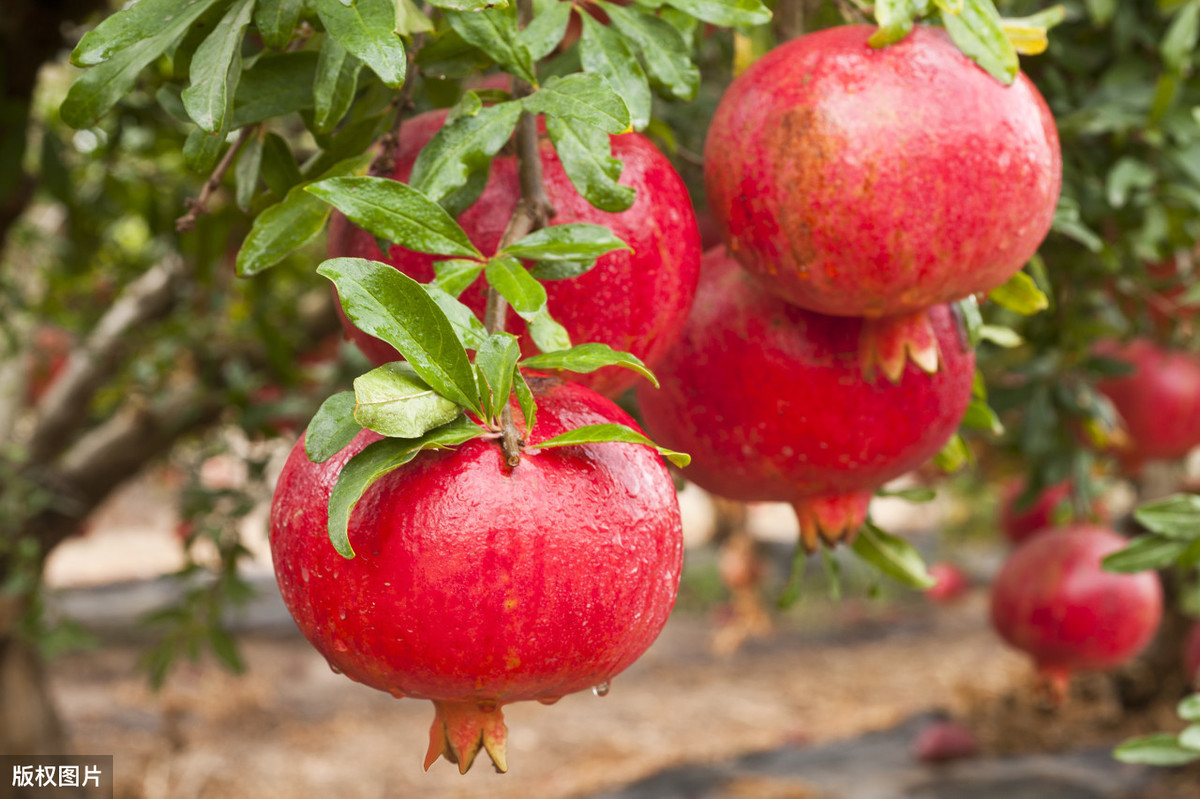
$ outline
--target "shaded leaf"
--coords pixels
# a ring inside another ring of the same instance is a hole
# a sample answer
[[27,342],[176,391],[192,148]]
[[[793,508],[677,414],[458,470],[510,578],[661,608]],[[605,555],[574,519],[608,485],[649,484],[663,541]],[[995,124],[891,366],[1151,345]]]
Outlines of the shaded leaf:
[[652,99],[648,79],[641,65],[624,39],[611,28],[597,21],[589,14],[583,12],[579,55],[583,69],[587,72],[602,76],[625,103],[629,116],[629,123],[634,130],[643,130],[650,121]]
[[532,56],[519,36],[515,3],[503,8],[495,7],[480,11],[465,12],[446,10],[445,15],[449,24],[462,38],[482,51],[507,71],[535,87],[537,83]]
[[517,338],[509,333],[496,333],[489,336],[478,349],[475,361],[476,368],[481,381],[480,390],[482,402],[486,415],[490,419],[495,419],[507,404],[513,387],[513,380],[520,354],[520,346]]
[[301,10],[305,0],[258,0],[254,16],[255,25],[265,44],[273,49],[282,49],[290,42],[293,33],[298,24]]
[[624,102],[605,78],[597,74],[574,73],[565,77],[551,77],[536,91],[523,99],[524,109],[532,113],[575,119],[611,134],[618,134],[630,131],[630,114]]
[[316,0],[316,11],[329,36],[337,39],[342,46],[370,69],[389,87],[398,88],[404,83],[407,66],[406,54],[402,41],[396,33],[396,9],[394,0],[357,0],[353,7],[348,7],[335,0]]
[[546,120],[546,128],[568,178],[578,193],[593,206],[601,210],[615,213],[626,210],[632,206],[636,198],[636,192],[632,187],[621,185],[617,182],[622,170],[622,163],[611,156],[611,145],[606,134],[591,126],[574,120],[552,117]]
[[193,56],[190,70],[191,80],[189,86],[182,91],[181,98],[189,115],[203,131],[214,133],[229,128],[236,89],[242,70],[241,47],[246,28],[250,21],[255,0],[237,0],[200,45]]
[[319,55],[313,89],[314,107],[314,123],[318,133],[330,133],[349,110],[354,98],[362,62],[348,51],[334,37],[327,37],[323,42]]
[[462,116],[453,122],[442,127],[422,150],[414,163],[409,183],[437,203],[457,188],[466,184],[473,174],[486,173],[492,158],[509,139],[521,113],[521,103],[507,102],[481,109],[474,115]]
[[310,421],[305,433],[305,452],[311,462],[322,463],[346,447],[361,430],[362,426],[354,419],[355,397],[354,391],[345,391],[334,394],[325,400]]
[[513,388],[517,396],[519,405],[525,422],[526,436],[531,435],[536,421],[536,403],[532,391],[519,369],[515,372]]
[[451,295],[435,285],[425,284],[425,290],[445,314],[463,347],[470,350],[478,348],[486,338],[488,334],[482,323],[471,309]]
[[244,211],[248,211],[257,192],[260,179],[263,154],[263,137],[256,135],[251,135],[240,151],[235,169],[235,197],[238,207]]
[[312,108],[314,101],[312,91],[319,56],[315,51],[268,53],[257,59],[253,65],[242,73],[235,95],[231,129],[235,129],[291,113]]
[[923,589],[931,587],[936,581],[928,572],[925,564],[918,551],[908,541],[882,531],[868,520],[858,532],[851,547],[858,556],[874,566],[887,576],[911,588]]
[[597,0],[597,4],[608,14],[612,23],[620,32],[637,46],[646,64],[647,73],[651,80],[675,98],[689,101],[693,99],[699,86],[699,71],[692,59],[690,51],[678,30],[662,19],[634,8],[627,8]]

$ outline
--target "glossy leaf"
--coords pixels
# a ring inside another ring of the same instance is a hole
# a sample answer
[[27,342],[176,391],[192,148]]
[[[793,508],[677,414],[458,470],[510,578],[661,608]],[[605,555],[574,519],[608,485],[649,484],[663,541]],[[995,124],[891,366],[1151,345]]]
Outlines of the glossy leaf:
[[282,49],[290,42],[293,33],[298,24],[304,0],[258,0],[254,16],[255,25],[265,44],[270,48]]
[[238,155],[235,171],[235,199],[239,208],[244,211],[248,211],[257,191],[260,180],[263,151],[263,137],[252,134],[245,143]]
[[586,273],[596,266],[597,261],[593,260],[585,261],[548,261],[535,263],[529,270],[530,274],[536,279],[542,282],[556,280],[571,279]]
[[360,425],[388,437],[417,438],[429,430],[447,423],[456,418],[462,412],[458,404],[440,395],[416,374],[412,366],[405,362],[392,362],[378,367],[354,379],[354,393],[356,401],[353,416]]
[[344,557],[353,558],[355,554],[349,540],[349,523],[355,507],[365,492],[378,480],[409,462],[426,449],[451,447],[483,436],[487,432],[461,415],[457,420],[428,432],[418,439],[385,438],[368,445],[345,464],[331,493],[329,505],[328,532],[335,550]]
[[[292,188],[283,200],[260,213],[256,218],[237,255],[236,266],[237,275],[245,277],[255,275],[272,266],[321,233],[332,210],[329,205],[304,190],[305,184]],[[373,157],[368,153],[339,163],[328,171],[324,177],[364,172]]]
[[941,14],[942,21],[951,38],[959,49],[1002,84],[1009,85],[1015,80],[1019,67],[1016,51],[1005,33],[998,13],[992,0],[964,0],[961,13],[951,13],[943,10]]
[[310,194],[335,207],[354,223],[377,237],[416,251],[434,254],[483,258],[460,226],[442,209],[414,188],[388,178],[364,176],[333,178],[309,184],[306,189]]
[[868,520],[859,531],[852,545],[853,551],[861,558],[874,566],[887,576],[911,588],[922,589],[931,587],[936,581],[928,572],[925,564],[916,548],[906,540],[882,531]]
[[485,265],[482,261],[470,260],[446,260],[433,263],[435,274],[434,284],[452,296],[457,297],[478,278],[483,271]]
[[410,184],[435,202],[440,201],[457,188],[466,184],[472,175],[486,172],[494,155],[507,143],[521,113],[520,102],[507,102],[484,108],[474,115],[461,117],[440,129],[422,150],[414,163]]
[[396,12],[394,0],[357,0],[353,7],[348,7],[335,0],[316,0],[316,10],[329,36],[338,40],[341,45],[370,69],[389,87],[398,88],[404,83],[407,66],[406,54],[402,41],[396,33]]
[[[86,67],[98,65],[108,60],[121,51],[162,33],[165,25],[178,35],[187,29],[193,21],[214,4],[217,0],[142,0],[106,17],[92,30],[85,33],[71,53],[70,60],[75,66]],[[169,46],[169,40],[164,47]]]
[[513,387],[513,378],[520,355],[520,347],[517,337],[509,333],[495,333],[488,337],[479,348],[476,355],[475,364],[480,380],[481,401],[487,417],[491,419],[496,418],[507,404]]
[[191,82],[182,92],[181,98],[189,115],[203,131],[212,133],[227,129],[230,123],[236,88],[242,72],[241,46],[245,31],[250,22],[255,0],[237,0],[199,46],[193,57],[190,70]]
[[617,182],[622,170],[622,163],[611,156],[611,145],[606,134],[591,126],[577,121],[553,117],[546,120],[546,128],[568,178],[578,193],[597,209],[614,213],[626,210],[632,206],[636,198],[636,192],[632,187],[621,185]]
[[472,368],[463,347],[445,314],[420,284],[389,265],[358,258],[338,258],[324,261],[316,272],[334,282],[346,317],[359,329],[394,346],[404,357],[420,377],[442,396],[476,413],[480,412],[478,393]]
[[666,4],[674,7],[702,21],[722,27],[764,25],[772,19],[771,11],[759,0],[665,0]]
[[686,467],[690,462],[690,456],[658,446],[649,438],[626,425],[610,423],[578,427],[535,445],[541,450],[566,446],[573,446],[592,443],[602,443],[613,442],[639,444],[652,447],[661,455],[680,468]]
[[517,259],[510,257],[498,257],[489,260],[485,269],[487,282],[506,299],[512,308],[527,324],[530,336],[541,351],[548,352],[567,349],[572,345],[567,331],[551,317],[546,306],[547,296],[544,287],[526,271]]
[[874,7],[874,15],[879,28],[869,39],[870,47],[881,48],[900,41],[911,32],[915,20],[927,11],[927,0],[876,0]]
[[1164,568],[1173,564],[1178,557],[1184,553],[1188,546],[1188,541],[1173,539],[1151,534],[1136,537],[1124,548],[1105,557],[1102,561],[1102,567],[1108,571],[1122,573],[1133,573]]
[[395,31],[402,36],[411,36],[415,34],[432,32],[436,27],[432,21],[413,0],[396,0],[396,22]]
[[493,6],[503,7],[509,4],[504,0],[430,0],[430,5],[444,9],[462,11],[478,11]]
[[305,433],[305,451],[309,460],[315,463],[321,463],[327,460],[347,446],[361,430],[362,426],[354,419],[355,397],[354,391],[344,391],[335,394],[326,399],[310,421]]
[[551,77],[535,92],[522,100],[525,109],[531,113],[577,120],[611,134],[618,134],[630,131],[630,114],[624,102],[605,78],[599,75],[586,73],[576,73],[563,77]]
[[644,60],[649,78],[669,94],[677,99],[688,101],[693,99],[699,86],[700,74],[680,33],[666,21],[647,13],[597,0],[597,4],[604,10],[617,30],[637,46]]
[[641,360],[630,353],[615,350],[605,344],[592,342],[578,345],[567,349],[540,354],[524,359],[521,365],[527,368],[541,370],[561,369],[577,373],[589,373],[607,366],[620,366],[631,370],[646,378],[658,389],[659,384],[656,378]]
[[1192,494],[1177,494],[1166,498],[1144,504],[1135,509],[1134,516],[1138,523],[1150,531],[1169,538],[1184,540],[1200,539],[1200,495]]
[[584,71],[603,77],[623,100],[629,113],[629,123],[634,130],[643,130],[650,121],[652,97],[647,76],[641,65],[627,44],[625,39],[608,26],[597,21],[589,14],[583,12],[579,54]]
[[353,101],[362,64],[360,60],[345,49],[336,38],[328,37],[323,41],[319,55],[313,88],[314,108],[314,123],[318,133],[330,133],[349,110]]
[[1038,289],[1032,278],[1024,272],[1017,272],[1005,284],[992,290],[988,295],[989,300],[1007,309],[1022,315],[1028,316],[1049,308],[1049,301],[1045,294]]
[[504,249],[501,254],[532,260],[549,261],[577,261],[596,258],[616,250],[631,250],[630,246],[616,236],[609,228],[598,225],[582,223],[571,223],[543,228],[527,235]]
[[284,138],[271,131],[263,139],[262,160],[261,171],[263,179],[270,190],[280,197],[284,196],[294,187],[304,180],[290,147]]
[[1161,766],[1181,766],[1200,759],[1200,750],[1185,747],[1180,744],[1177,736],[1165,733],[1157,733],[1125,741],[1114,750],[1113,757],[1120,762]]
[[[556,1],[546,5],[545,10],[539,10],[533,19],[518,35],[521,42],[529,53],[531,58],[536,62],[550,55],[562,40],[569,22],[573,7],[573,3]],[[584,12],[583,17],[589,16]]]
[[518,34],[516,8],[514,4],[504,8],[495,7],[480,11],[466,12],[446,10],[445,15],[450,26],[466,41],[481,50],[507,71],[535,87],[537,83],[532,56]]
[[487,337],[488,333],[479,319],[471,309],[454,297],[435,285],[424,284],[425,290],[446,316],[463,347],[469,350],[476,350]]
[[532,433],[536,420],[536,402],[532,391],[519,369],[515,371],[513,389],[516,394],[525,423],[526,436]]

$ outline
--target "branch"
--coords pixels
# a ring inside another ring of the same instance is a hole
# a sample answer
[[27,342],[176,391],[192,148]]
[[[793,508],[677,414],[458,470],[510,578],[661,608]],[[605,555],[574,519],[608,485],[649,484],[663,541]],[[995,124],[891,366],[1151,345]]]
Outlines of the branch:
[[28,446],[28,455],[31,462],[47,462],[56,455],[70,438],[86,421],[88,407],[96,391],[113,370],[115,361],[127,333],[167,314],[173,306],[178,285],[186,275],[186,265],[178,255],[173,255],[126,286],[111,307],[101,318],[80,348],[71,354],[60,377],[52,383],[40,404]]
[[225,175],[232,164],[237,154],[251,135],[262,126],[252,125],[244,128],[236,141],[228,149],[203,185],[199,197],[186,199],[188,211],[176,220],[175,227],[178,233],[189,233],[193,231],[197,220],[201,215],[208,213],[207,204],[213,194],[218,190]]

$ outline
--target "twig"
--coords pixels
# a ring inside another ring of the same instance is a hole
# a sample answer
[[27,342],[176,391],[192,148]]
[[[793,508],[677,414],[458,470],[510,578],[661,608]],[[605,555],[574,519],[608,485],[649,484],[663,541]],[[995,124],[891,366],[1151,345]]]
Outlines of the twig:
[[[419,70],[416,64],[416,57],[426,38],[426,33],[416,33],[406,51],[406,77],[403,85],[393,104],[396,109],[396,115],[392,128],[380,141],[379,151],[369,168],[368,174],[375,176],[388,176],[394,169],[402,125],[413,106],[413,96],[415,89],[416,75]],[[428,14],[431,8],[426,2],[421,9],[423,13]]]
[[261,125],[245,126],[235,142],[228,149],[204,184],[198,197],[186,199],[188,211],[176,220],[175,226],[177,233],[189,233],[193,231],[197,220],[201,215],[208,213],[207,203],[213,194],[218,190],[225,175],[232,164],[237,154],[251,135],[259,129]]

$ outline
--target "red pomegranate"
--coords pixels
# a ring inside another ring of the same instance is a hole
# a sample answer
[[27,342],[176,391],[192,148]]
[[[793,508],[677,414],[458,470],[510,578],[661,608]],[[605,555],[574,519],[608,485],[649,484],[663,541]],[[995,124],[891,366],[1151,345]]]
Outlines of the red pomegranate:
[[1183,657],[1184,672],[1190,686],[1195,690],[1200,690],[1200,622],[1196,622],[1191,628],[1184,644]]
[[1101,381],[1096,385],[1112,402],[1122,419],[1130,442],[1121,455],[1129,468],[1135,469],[1146,460],[1181,458],[1200,443],[1200,358],[1187,352],[1169,350],[1148,339],[1135,339],[1123,345],[1108,340],[1096,346],[1097,353],[1130,363],[1134,370],[1126,375]]
[[[1071,503],[1072,483],[1067,479],[1045,489],[1030,502],[1023,504],[1019,503],[1027,488],[1023,480],[1014,480],[1005,487],[1001,498],[999,524],[1004,535],[1014,545],[1045,529],[1063,525],[1075,519]],[[1102,500],[1096,498],[1092,505],[1089,520],[1103,524],[1108,522],[1110,514]]]
[[565,694],[606,684],[645,651],[661,630],[674,602],[680,576],[682,547],[680,518],[672,480],[660,457],[648,447],[617,442],[537,450],[538,442],[582,425],[634,422],[609,400],[581,386],[549,378],[529,378],[539,404],[536,427],[517,467],[509,469],[497,441],[477,438],[452,450],[427,452],[381,479],[362,497],[350,521],[349,535],[356,557],[345,560],[332,549],[326,529],[329,493],[346,461],[378,437],[366,431],[333,459],[317,465],[306,459],[301,438],[284,466],[272,504],[270,542],[281,594],[302,632],[333,668],[362,683],[398,696],[432,699],[436,709],[426,768],[441,754],[466,771],[482,744],[500,772],[506,769],[502,705],[527,699],[550,704]]
[[960,599],[965,596],[970,587],[970,580],[960,567],[951,562],[943,561],[931,564],[928,568],[928,572],[935,582],[932,586],[924,591],[925,596],[935,603],[949,603]]
[[[676,341],[695,291],[700,259],[699,234],[687,189],[667,159],[642,135],[631,133],[611,137],[613,155],[625,164],[620,182],[637,190],[637,198],[629,210],[615,214],[597,210],[581,197],[568,179],[549,140],[542,140],[540,150],[547,196],[556,212],[552,224],[579,222],[607,225],[633,249],[605,254],[592,270],[576,278],[545,282],[550,313],[567,329],[575,343],[600,342],[634,354],[652,366]],[[480,198],[459,217],[458,221],[484,255],[493,255],[520,197],[516,157],[502,154],[493,160],[488,183]],[[441,127],[447,112],[439,111],[420,115],[405,123],[392,178],[407,181],[419,151]],[[328,253],[330,257],[350,256],[381,260],[374,238],[335,212],[330,227]],[[637,381],[635,373],[612,366],[576,379],[608,396],[616,396]],[[438,258],[392,246],[386,261],[424,283],[435,277],[432,265]],[[370,359],[378,364],[398,359],[394,348],[347,325],[348,333]],[[461,298],[481,317],[485,306],[486,284],[481,277]],[[506,328],[521,335],[526,355],[536,352],[519,317],[510,312]]]
[[1070,674],[1078,670],[1105,670],[1115,668],[1133,658],[1147,645],[1157,629],[1162,613],[1162,591],[1157,577],[1152,571],[1126,575],[1102,570],[1101,559],[1127,545],[1126,539],[1106,527],[1083,524],[1043,531],[1014,549],[993,583],[991,602],[992,625],[1010,645],[1029,654],[1058,697],[1063,697]]
[[1043,99],[1023,74],[1007,88],[974,64],[939,30],[920,26],[899,43],[877,50],[867,44],[875,27],[862,25],[829,28],[794,39],[765,55],[730,85],[715,112],[705,148],[705,177],[708,201],[736,258],[774,292],[800,306],[828,314],[874,317],[905,313],[995,288],[1023,267],[1049,229],[1061,187],[1061,157],[1055,124]]
[[699,290],[682,338],[657,368],[662,390],[639,386],[638,399],[647,428],[658,443],[688,452],[693,458],[683,475],[717,496],[743,501],[784,501],[792,503],[800,520],[803,545],[815,550],[820,536],[830,543],[854,533],[864,520],[870,496],[879,485],[912,469],[936,453],[956,428],[969,400],[974,368],[974,354],[964,342],[949,306],[936,306],[929,315],[941,354],[941,367],[932,376],[909,362],[896,384],[880,375],[867,379],[858,346],[863,320],[820,315],[787,303],[766,292],[719,248],[706,253]]

